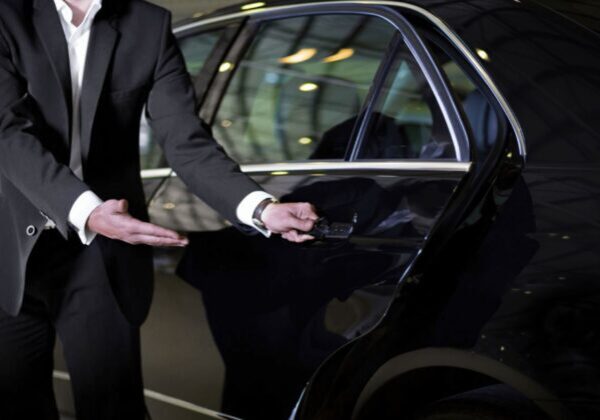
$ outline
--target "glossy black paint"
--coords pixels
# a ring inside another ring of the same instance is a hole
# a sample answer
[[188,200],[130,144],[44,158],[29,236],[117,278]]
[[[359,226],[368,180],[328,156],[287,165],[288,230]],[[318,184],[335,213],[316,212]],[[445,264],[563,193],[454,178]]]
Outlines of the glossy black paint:
[[[299,246],[239,233],[191,198],[177,178],[169,179],[149,207],[156,221],[190,231],[191,244],[177,272],[201,291],[211,329],[227,368],[223,411],[246,418],[287,418],[298,401],[295,419],[410,418],[428,404],[445,397],[492,384],[506,384],[537,404],[550,418],[600,418],[600,117],[600,41],[598,34],[537,3],[526,1],[424,1],[414,2],[447,23],[472,51],[485,51],[489,59],[480,61],[514,112],[524,134],[526,155],[522,155],[516,135],[503,117],[504,132],[492,150],[480,151],[473,140],[474,162],[469,174],[419,172],[372,173],[309,172],[278,175],[255,174],[255,178],[268,190],[289,200],[310,200],[331,220],[348,221],[356,211],[360,217],[356,234],[350,241]],[[396,8],[419,32],[429,24],[415,12]],[[187,203],[189,209],[165,214],[160,205],[168,202]],[[209,116],[217,102],[209,100],[202,112]],[[216,97],[223,93],[217,79]],[[553,6],[570,8],[565,2]]]
[[[598,373],[599,317],[598,301],[600,284],[598,188],[599,182],[600,120],[594,117],[600,110],[598,74],[600,60],[598,36],[534,4],[503,2],[431,2],[430,10],[450,24],[462,39],[472,46],[489,52],[491,60],[483,63],[514,110],[524,130],[528,155],[525,165],[500,164],[491,179],[492,186],[474,212],[468,215],[449,236],[438,237],[440,251],[430,256],[431,245],[425,248],[422,257],[400,288],[401,292],[381,326],[339,359],[353,375],[331,389],[346,389],[315,408],[308,399],[301,412],[307,419],[349,415],[354,398],[370,375],[388,357],[419,348],[460,348],[482,354],[534,379],[566,406],[544,406],[556,418],[597,418],[600,408]],[[365,368],[363,345],[385,356]],[[455,381],[463,375],[467,383],[469,363],[465,357],[464,368],[453,373]],[[408,399],[404,403],[409,411],[413,403]],[[347,392],[349,382],[358,389]],[[422,379],[406,378],[415,385]],[[357,375],[354,368],[367,371]]]
[[324,360],[343,345],[367,332],[379,321],[389,305],[398,279],[411,263],[457,182],[453,177],[431,176],[418,181],[402,176],[354,176],[295,176],[279,177],[264,185],[270,189],[294,189],[281,197],[285,201],[310,201],[318,207],[320,214],[337,221],[350,221],[356,211],[358,218],[354,236],[348,241],[315,243],[303,246],[291,245],[282,240],[243,235],[233,228],[215,232],[198,232],[190,235],[191,244],[179,269],[179,274],[201,290],[212,330],[227,367],[227,376],[223,410],[244,418],[283,418],[288,415],[302,389],[312,374]]

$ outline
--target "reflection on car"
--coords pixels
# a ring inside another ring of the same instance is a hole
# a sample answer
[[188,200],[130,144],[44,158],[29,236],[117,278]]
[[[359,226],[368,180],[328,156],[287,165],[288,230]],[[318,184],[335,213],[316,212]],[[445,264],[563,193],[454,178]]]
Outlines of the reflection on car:
[[[221,406],[209,408],[243,419],[420,419],[541,418],[598,418],[600,414],[600,197],[600,41],[600,9],[594,4],[553,1],[543,7],[534,2],[438,2],[424,0],[412,2],[300,2],[236,7],[178,24],[176,31],[199,101],[199,113],[221,145],[263,188],[286,201],[310,201],[329,222],[355,222],[353,233],[347,240],[323,240],[301,245],[244,233],[193,196],[169,168],[151,132],[143,131],[141,149],[143,174],[152,222],[188,233],[191,242],[174,273],[199,290],[211,334],[225,367]],[[179,251],[158,250],[162,260],[179,261]]]

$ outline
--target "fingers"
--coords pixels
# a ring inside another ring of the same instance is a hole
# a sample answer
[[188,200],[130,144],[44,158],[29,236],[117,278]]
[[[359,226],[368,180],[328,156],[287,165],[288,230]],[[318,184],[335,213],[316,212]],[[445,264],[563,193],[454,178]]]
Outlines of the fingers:
[[133,235],[129,237],[128,243],[136,245],[146,245],[160,247],[183,247],[187,245],[187,239],[179,240],[168,238],[149,235]]
[[131,217],[127,231],[127,237],[123,239],[127,242],[132,243],[143,244],[155,246],[185,246],[189,244],[187,238],[183,237],[176,232],[150,223],[142,222]]
[[267,228],[274,233],[283,233],[291,230],[308,231],[312,229],[318,217],[312,205],[308,203],[284,203],[280,204],[272,204],[266,207],[262,215],[262,220]]
[[316,209],[313,204],[307,203],[300,203],[298,204],[300,213],[299,217],[303,219],[307,219],[313,221],[317,221],[319,217],[317,214]]
[[316,239],[312,236],[298,233],[295,229],[290,231],[286,232],[281,235],[282,237],[283,238],[291,242],[297,243],[301,243]]
[[311,231],[314,226],[315,221],[311,220],[304,220],[293,216],[289,216],[284,222],[287,228],[292,230],[296,230],[304,232]]
[[178,233],[172,230],[168,229],[149,223],[140,221],[132,217],[129,221],[129,225],[127,228],[128,232],[133,235],[142,235],[158,237],[176,240],[180,240],[183,239]]

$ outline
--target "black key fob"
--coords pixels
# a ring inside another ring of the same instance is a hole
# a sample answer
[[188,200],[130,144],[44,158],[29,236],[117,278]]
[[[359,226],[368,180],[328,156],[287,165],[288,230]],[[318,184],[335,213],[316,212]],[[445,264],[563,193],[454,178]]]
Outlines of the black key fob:
[[313,227],[314,228],[305,234],[307,234],[314,237],[315,239],[319,240],[323,239],[328,232],[329,230],[329,224],[327,220],[325,218],[321,217],[315,223]]
[[350,237],[354,230],[354,223],[343,223],[338,222],[330,224],[328,233],[325,235],[325,239],[340,240],[346,240]]
[[352,223],[345,223],[337,222],[331,223],[325,218],[319,218],[316,222],[312,230],[306,233],[318,240],[346,240],[350,237],[354,230],[356,217]]

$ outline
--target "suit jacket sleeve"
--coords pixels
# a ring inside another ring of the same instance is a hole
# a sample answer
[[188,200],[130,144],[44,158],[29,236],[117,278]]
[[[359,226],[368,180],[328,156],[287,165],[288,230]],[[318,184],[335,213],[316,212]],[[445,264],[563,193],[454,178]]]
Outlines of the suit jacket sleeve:
[[165,12],[162,30],[162,40],[155,72],[154,83],[149,95],[147,106],[147,116],[154,133],[165,151],[165,155],[170,165],[190,189],[194,193],[232,222],[237,222],[235,211],[237,206],[246,195],[261,188],[247,176],[241,172],[238,165],[230,159],[204,127],[196,112],[196,102],[194,90],[181,53],[172,32],[170,14]]
[[34,99],[28,94],[26,82],[18,72],[13,63],[11,52],[3,32],[3,24],[0,20],[0,174],[11,183],[37,208],[53,220],[65,238],[68,231],[68,213],[76,198],[90,188],[71,172],[67,166],[60,164],[50,152],[45,149],[40,139],[43,134],[35,121],[40,121],[36,115],[37,106]]

